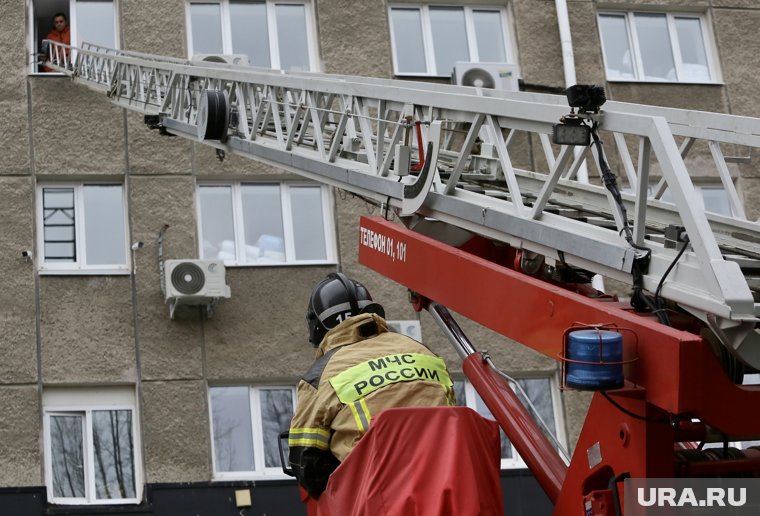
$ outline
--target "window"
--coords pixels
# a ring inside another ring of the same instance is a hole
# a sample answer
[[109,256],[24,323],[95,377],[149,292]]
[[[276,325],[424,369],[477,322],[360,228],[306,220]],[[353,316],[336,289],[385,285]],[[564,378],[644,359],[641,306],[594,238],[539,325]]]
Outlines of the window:
[[237,0],[201,1],[189,0],[188,5],[188,27],[190,56],[201,54],[245,54],[252,65],[287,70],[317,70],[316,33],[311,1],[271,0]]
[[43,393],[45,462],[48,499],[57,504],[116,504],[139,503],[142,497],[141,476],[138,457],[139,450],[134,388],[68,389],[46,389]]
[[[697,202],[704,211],[729,216],[734,215],[730,202],[728,194],[722,185],[694,185],[694,188],[698,195]],[[663,193],[660,199],[662,201],[672,203],[674,202],[672,195],[668,188]]]
[[[561,421],[561,411],[557,385],[554,377],[545,377],[541,378],[522,378],[517,381],[533,405],[543,421],[558,441],[564,444],[564,433]],[[460,406],[467,406],[478,412],[482,416],[489,419],[494,419],[487,407],[472,385],[467,380],[454,380],[454,388],[457,401]],[[501,447],[502,469],[526,468],[527,467],[501,429]],[[521,392],[517,389],[518,397],[525,403],[524,398]],[[542,426],[540,421],[537,425]],[[534,412],[529,408],[529,412]]]
[[69,274],[111,274],[128,273],[126,216],[123,184],[84,183],[80,184],[49,184],[38,187],[38,244],[39,266],[41,272]]
[[[210,404],[212,429],[214,477],[220,479],[261,477],[274,478],[285,478],[282,472],[279,448],[279,434],[289,429],[295,405],[295,388],[290,386],[276,387],[223,386],[210,388]],[[282,443],[286,448],[287,458],[287,443]]]
[[[53,29],[52,20],[57,13],[63,13],[67,18],[70,34],[70,41],[72,46],[81,46],[82,41],[110,48],[118,48],[118,37],[116,8],[113,0],[34,0],[29,4],[30,12],[29,19],[31,24],[29,32],[30,46],[35,54],[43,50],[42,42]],[[38,64],[39,59],[30,59],[32,73],[44,72],[43,68]],[[73,60],[76,56],[70,56]]]
[[296,183],[236,183],[232,184],[204,184],[199,186],[200,254],[202,258],[221,259],[228,265],[264,265],[293,264],[298,265],[335,263],[336,257],[329,190],[324,186]]
[[481,8],[446,6],[399,6],[390,6],[390,25],[395,75],[451,76],[456,61],[487,62],[515,62],[508,36],[506,10],[499,8]]
[[704,16],[696,14],[680,14],[648,12],[610,12],[599,14],[599,27],[606,70],[607,79],[611,81],[641,81],[706,83],[718,81],[714,50]]

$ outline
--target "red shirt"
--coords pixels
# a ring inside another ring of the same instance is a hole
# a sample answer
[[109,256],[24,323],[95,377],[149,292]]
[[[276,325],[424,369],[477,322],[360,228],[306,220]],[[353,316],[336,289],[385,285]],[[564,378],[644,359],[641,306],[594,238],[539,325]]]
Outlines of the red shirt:
[[[46,38],[46,39],[57,42],[67,45],[71,45],[70,34],[70,29],[68,25],[63,31],[58,31],[54,29],[50,31]],[[45,72],[53,72],[56,71],[46,66],[45,66],[43,68]],[[65,53],[67,60],[70,54],[68,49],[66,49]]]

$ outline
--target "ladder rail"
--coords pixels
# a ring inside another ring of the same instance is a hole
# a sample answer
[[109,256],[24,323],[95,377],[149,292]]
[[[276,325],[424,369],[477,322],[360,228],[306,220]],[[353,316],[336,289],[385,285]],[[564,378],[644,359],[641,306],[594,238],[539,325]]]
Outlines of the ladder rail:
[[[621,112],[646,116],[661,116],[667,120],[673,135],[756,147],[760,142],[760,125],[756,118],[708,112],[698,112],[667,107],[643,105],[609,100],[603,109],[606,113]],[[564,113],[567,109],[564,97],[558,95],[494,90],[482,90],[469,87],[387,79],[317,73],[313,72],[284,71],[248,66],[245,73],[273,75],[282,77],[315,79],[324,78],[333,84],[341,82],[376,87],[382,90],[393,90],[403,84],[403,88],[438,94],[443,86],[452,93],[472,96],[476,90],[485,98],[508,100],[554,106]],[[189,73],[193,70],[218,75],[227,80],[235,80],[235,74],[240,73],[241,67],[222,63],[208,62],[195,62],[188,60],[131,51],[116,50],[84,42],[80,48],[49,40],[49,56],[62,55],[64,50],[71,50],[76,57],[74,66],[78,73],[88,60],[94,62],[120,63],[127,66],[145,65],[146,61],[157,63],[154,69],[177,73]],[[73,71],[50,60],[49,65],[58,71],[72,75]],[[103,85],[87,81],[88,86]],[[79,55],[87,57],[79,62]],[[84,74],[79,76],[91,78]]]
[[[561,96],[504,92],[412,82],[274,70],[177,59],[107,49],[86,44],[79,49],[51,42],[51,56],[75,55],[74,67],[51,65],[77,82],[108,94],[114,104],[149,115],[159,115],[168,131],[238,154],[271,163],[307,177],[358,194],[395,209],[401,217],[421,215],[631,283],[631,270],[642,253],[629,245],[621,235],[625,221],[609,191],[598,185],[583,185],[572,179],[585,160],[600,162],[596,150],[575,154],[548,143],[552,127],[569,110]],[[648,229],[661,224],[682,224],[689,235],[690,246],[663,285],[662,294],[718,329],[728,349],[760,368],[760,353],[741,349],[760,312],[739,263],[724,259],[720,243],[757,255],[760,227],[741,216],[707,216],[694,200],[697,195],[683,158],[697,139],[707,142],[734,209],[739,200],[719,144],[760,147],[760,123],[757,119],[614,102],[608,102],[600,115],[591,115],[603,131],[611,134],[632,192],[623,196],[632,218],[635,241],[651,249],[651,262],[644,278],[644,287],[654,292],[676,253],[659,241],[646,238]],[[204,140],[199,134],[199,108],[203,93],[210,90],[225,91],[234,121],[221,140]],[[465,152],[457,155],[450,130],[474,127],[488,151],[470,157],[491,165],[481,177],[503,193],[499,198],[465,190],[459,183],[465,175],[471,181],[479,172],[463,173],[476,136],[472,130],[464,140]],[[409,151],[428,168],[419,176],[390,167],[410,130],[406,116],[423,123],[423,149],[408,144]],[[516,133],[535,135],[550,169],[546,173],[527,171],[514,164],[521,150],[512,150]],[[611,221],[607,228],[551,213],[558,203],[575,198],[582,209],[598,209]],[[649,156],[656,158],[662,175],[658,198],[667,186],[673,198],[672,209],[659,201],[648,199]],[[639,140],[639,159],[635,168],[624,136]]]

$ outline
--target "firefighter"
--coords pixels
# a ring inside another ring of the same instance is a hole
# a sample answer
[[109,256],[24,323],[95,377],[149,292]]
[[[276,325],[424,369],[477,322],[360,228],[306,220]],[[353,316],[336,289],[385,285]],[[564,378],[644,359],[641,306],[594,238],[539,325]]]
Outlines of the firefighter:
[[317,348],[315,362],[299,382],[296,409],[289,432],[289,461],[299,482],[313,498],[318,498],[325,489],[329,476],[346,457],[370,427],[372,419],[384,408],[420,406],[455,406],[453,385],[443,360],[420,343],[406,336],[388,331],[383,307],[373,301],[365,286],[341,273],[333,273],[317,284],[310,297],[307,312],[307,321],[310,343]]

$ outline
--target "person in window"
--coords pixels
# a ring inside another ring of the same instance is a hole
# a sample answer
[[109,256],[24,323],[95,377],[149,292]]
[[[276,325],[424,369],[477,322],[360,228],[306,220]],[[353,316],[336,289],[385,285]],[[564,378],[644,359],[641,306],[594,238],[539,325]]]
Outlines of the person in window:
[[368,429],[373,418],[385,408],[420,406],[456,406],[452,382],[443,361],[422,344],[406,336],[388,331],[382,306],[374,302],[365,286],[341,273],[333,273],[317,284],[310,297],[306,315],[310,342],[317,349],[315,362],[299,382],[297,393],[297,404],[289,432],[289,462],[301,486],[315,499],[325,490],[329,476],[348,455]]
[[[52,21],[53,27],[46,37],[47,40],[49,40],[67,45],[71,45],[70,34],[70,28],[65,14],[61,12],[54,14]],[[47,61],[48,57],[47,45],[43,45],[42,59]],[[68,49],[64,51],[66,63],[68,64],[70,54]],[[43,70],[46,72],[55,72],[55,70],[47,66],[43,66]],[[64,54],[59,54],[57,59],[61,60],[61,65],[63,65]],[[54,51],[52,59],[56,59],[55,53]]]

